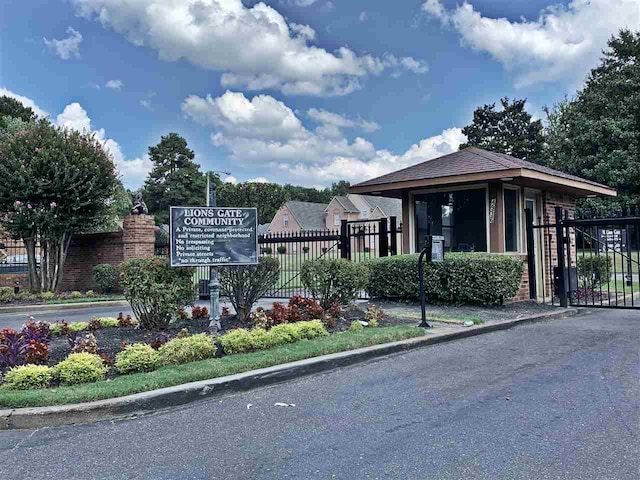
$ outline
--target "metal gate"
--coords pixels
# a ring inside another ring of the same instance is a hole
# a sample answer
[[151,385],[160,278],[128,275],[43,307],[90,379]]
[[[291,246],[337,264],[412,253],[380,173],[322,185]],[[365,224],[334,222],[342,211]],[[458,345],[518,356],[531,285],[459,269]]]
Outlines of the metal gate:
[[[535,222],[527,211],[527,234],[529,279],[531,298],[539,298],[552,304],[606,308],[640,309],[640,216],[632,215],[617,217],[586,219],[570,219],[566,210],[555,208],[555,223],[551,223],[548,218]],[[543,262],[535,257],[542,254]],[[542,268],[544,272],[538,272],[536,268]]]

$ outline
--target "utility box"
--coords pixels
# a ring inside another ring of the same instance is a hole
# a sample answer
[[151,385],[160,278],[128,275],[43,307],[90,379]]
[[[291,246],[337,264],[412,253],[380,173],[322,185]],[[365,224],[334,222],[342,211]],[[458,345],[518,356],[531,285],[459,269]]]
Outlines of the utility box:
[[432,241],[431,262],[442,262],[444,259],[444,236],[438,236],[434,235],[432,237]]

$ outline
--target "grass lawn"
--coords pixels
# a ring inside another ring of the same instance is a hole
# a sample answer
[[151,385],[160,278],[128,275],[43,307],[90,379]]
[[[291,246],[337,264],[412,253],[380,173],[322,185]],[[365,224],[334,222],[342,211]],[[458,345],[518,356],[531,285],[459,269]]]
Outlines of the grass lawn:
[[423,330],[412,326],[399,326],[365,329],[360,332],[346,332],[309,340],[305,340],[265,350],[244,354],[233,355],[175,366],[164,367],[149,373],[141,373],[121,376],[112,380],[80,385],[59,387],[50,389],[17,391],[0,388],[0,408],[11,408],[43,406],[82,402],[117,397],[140,392],[239,373],[312,357],[421,336],[425,334]]
[[[616,252],[615,254],[612,252],[599,254],[600,257],[608,256],[611,260],[612,264],[611,273],[613,274],[615,266],[615,272],[619,274],[628,272],[628,257],[626,251],[624,253]],[[636,250],[632,250],[631,257],[632,268],[631,269],[632,273],[638,273],[640,268],[639,261],[639,252]],[[589,250],[577,250],[576,255],[578,259],[582,258],[583,254],[585,258],[598,255],[596,253]],[[624,262],[624,268],[622,267]]]

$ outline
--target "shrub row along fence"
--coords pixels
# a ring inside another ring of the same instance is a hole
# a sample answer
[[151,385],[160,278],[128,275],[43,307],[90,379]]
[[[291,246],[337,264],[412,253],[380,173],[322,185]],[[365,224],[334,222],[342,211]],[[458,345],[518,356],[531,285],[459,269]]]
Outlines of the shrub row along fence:
[[[258,236],[259,257],[270,256],[278,259],[280,266],[280,276],[274,287],[269,290],[264,296],[274,298],[287,298],[298,295],[307,297],[310,293],[305,289],[301,280],[301,270],[304,262],[324,258],[342,258],[357,262],[363,262],[371,259],[396,255],[400,253],[401,237],[402,232],[395,217],[385,219],[350,221],[342,220],[339,230],[315,230],[292,232],[271,233]],[[194,274],[194,282],[198,285],[201,298],[209,298],[209,267],[197,267]],[[156,256],[166,256],[168,252],[168,245],[156,243]],[[359,295],[360,298],[368,298],[363,290]]]

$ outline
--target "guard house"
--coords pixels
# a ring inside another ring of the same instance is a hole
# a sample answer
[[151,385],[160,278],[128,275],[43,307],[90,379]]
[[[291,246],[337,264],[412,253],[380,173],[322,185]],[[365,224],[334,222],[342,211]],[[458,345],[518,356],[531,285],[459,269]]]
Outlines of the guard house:
[[[534,219],[554,218],[554,208],[559,206],[573,214],[576,199],[581,197],[616,196],[616,191],[606,186],[507,155],[470,147],[462,150],[354,185],[349,190],[354,193],[398,198],[402,199],[403,252],[419,252],[430,222],[431,234],[445,236],[445,251],[462,252],[485,252],[516,255],[526,258],[525,208],[532,210]],[[540,284],[544,284],[545,264],[542,253],[550,250],[536,245],[536,269]],[[526,298],[527,287],[522,286],[522,296]]]

